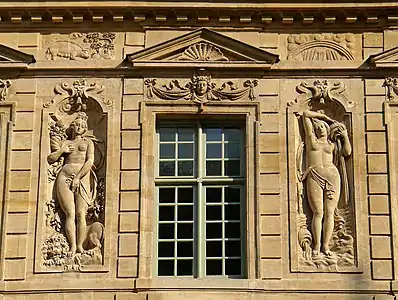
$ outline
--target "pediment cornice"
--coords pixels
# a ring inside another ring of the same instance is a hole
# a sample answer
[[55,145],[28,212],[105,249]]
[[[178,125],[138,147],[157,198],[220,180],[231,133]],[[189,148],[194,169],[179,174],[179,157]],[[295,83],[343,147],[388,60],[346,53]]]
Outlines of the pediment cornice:
[[372,67],[379,68],[397,68],[398,66],[398,46],[393,48],[392,48],[382,52],[372,55],[369,56],[368,60]]
[[0,44],[0,68],[26,68],[30,63],[34,63],[36,61],[33,55],[28,54],[18,50]]

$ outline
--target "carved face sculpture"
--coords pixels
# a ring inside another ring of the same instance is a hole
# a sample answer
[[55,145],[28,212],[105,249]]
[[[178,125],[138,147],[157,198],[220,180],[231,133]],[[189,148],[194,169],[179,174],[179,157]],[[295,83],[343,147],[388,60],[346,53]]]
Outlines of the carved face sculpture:
[[318,138],[325,137],[327,137],[329,134],[330,129],[326,122],[318,120],[317,120],[315,121],[314,122],[314,127],[315,133]]
[[202,96],[206,94],[208,90],[208,85],[206,80],[199,80],[196,84],[196,93],[198,96]]
[[87,122],[84,120],[80,118],[79,118],[75,120],[71,123],[71,128],[75,131],[76,135],[82,135],[86,132],[87,128]]

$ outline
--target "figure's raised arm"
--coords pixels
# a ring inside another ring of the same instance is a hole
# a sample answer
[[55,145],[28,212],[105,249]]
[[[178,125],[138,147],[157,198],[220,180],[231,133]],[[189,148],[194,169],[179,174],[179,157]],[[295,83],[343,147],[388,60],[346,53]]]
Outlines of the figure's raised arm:
[[316,118],[320,120],[322,120],[330,124],[335,122],[336,121],[332,119],[326,115],[322,113],[312,111],[308,110],[305,110],[302,115],[308,118]]
[[313,125],[311,119],[311,111],[306,110],[306,111],[303,112],[303,123],[305,134],[306,139],[309,144],[310,142],[310,145],[314,145],[316,142],[316,138],[314,135]]

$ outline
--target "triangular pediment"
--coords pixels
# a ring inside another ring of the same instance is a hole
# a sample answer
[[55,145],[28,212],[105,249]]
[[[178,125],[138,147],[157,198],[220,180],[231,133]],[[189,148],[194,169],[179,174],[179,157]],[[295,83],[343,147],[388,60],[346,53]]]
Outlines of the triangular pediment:
[[380,67],[384,68],[389,67],[387,68],[398,67],[398,47],[394,47],[385,51],[372,55],[369,56],[369,61],[371,65],[377,68],[381,68]]
[[224,67],[251,67],[256,68],[261,67],[266,68],[279,61],[278,55],[273,54],[264,50],[257,48],[206,28],[202,28],[162,43],[153,46],[126,56],[126,58],[133,66],[138,67],[148,66],[157,67],[165,66],[170,67],[174,66],[177,67],[208,67],[220,65]]
[[33,55],[28,54],[1,44],[0,45],[0,68],[20,68],[27,67],[29,63],[33,63],[36,61]]

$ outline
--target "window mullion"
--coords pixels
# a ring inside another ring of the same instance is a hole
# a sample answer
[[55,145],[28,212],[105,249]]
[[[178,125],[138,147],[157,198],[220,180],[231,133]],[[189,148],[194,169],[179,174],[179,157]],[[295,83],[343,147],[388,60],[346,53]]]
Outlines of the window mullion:
[[197,226],[198,231],[196,244],[197,250],[197,254],[196,263],[198,267],[197,277],[204,277],[205,269],[204,271],[205,241],[205,236],[204,238],[205,230],[204,199],[204,194],[202,181],[204,169],[204,160],[202,127],[198,124],[198,135],[197,142],[198,140],[197,151],[197,186],[198,188],[196,205],[197,203],[197,221],[198,219]]

